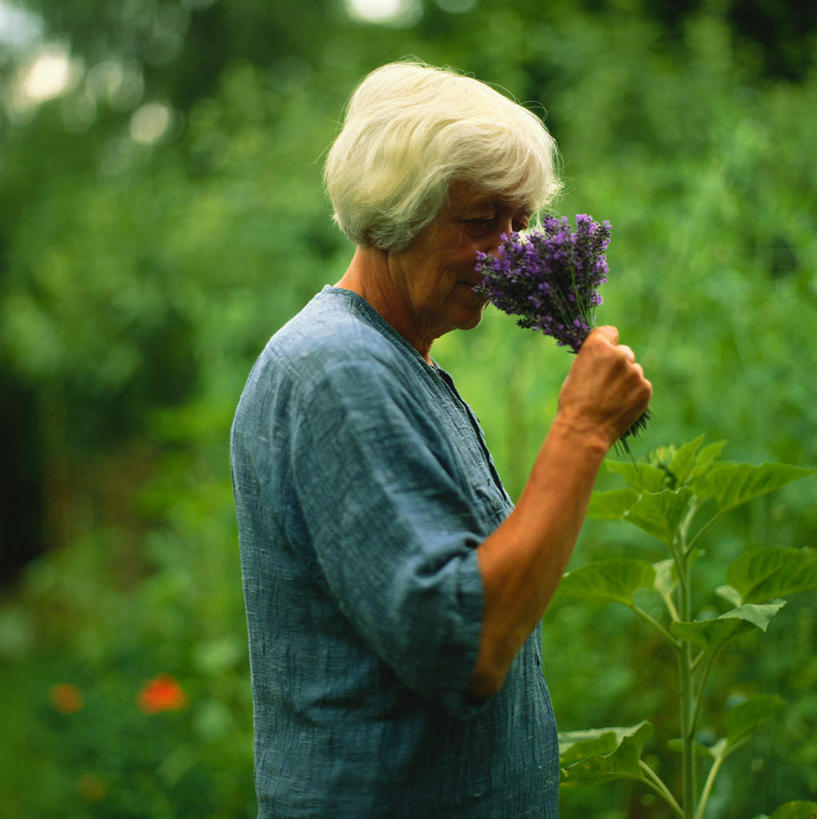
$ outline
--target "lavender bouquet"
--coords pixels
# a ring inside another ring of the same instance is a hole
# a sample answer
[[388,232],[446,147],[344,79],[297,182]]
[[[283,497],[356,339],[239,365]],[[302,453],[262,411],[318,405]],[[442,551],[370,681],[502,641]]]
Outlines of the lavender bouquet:
[[[518,316],[519,326],[534,329],[554,338],[559,346],[569,346],[575,354],[595,325],[595,309],[603,301],[597,290],[608,278],[608,266],[605,253],[610,241],[611,226],[609,221],[597,222],[588,215],[579,213],[576,217],[576,231],[571,232],[567,218],[546,217],[541,226],[525,232],[505,234],[495,256],[480,251],[477,255],[476,270],[483,278],[475,290],[504,312]],[[619,439],[624,449],[628,450],[626,439],[644,429],[649,417],[648,411]]]

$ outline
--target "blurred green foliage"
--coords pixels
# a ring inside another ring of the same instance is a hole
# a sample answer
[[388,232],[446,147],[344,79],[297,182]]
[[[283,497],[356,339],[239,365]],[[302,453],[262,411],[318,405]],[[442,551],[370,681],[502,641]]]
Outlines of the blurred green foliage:
[[[41,33],[25,42],[0,37],[0,424],[7,467],[1,486],[4,589],[0,603],[0,677],[2,681],[0,805],[8,817],[241,817],[253,815],[251,717],[245,631],[227,456],[227,431],[246,373],[268,337],[322,286],[340,278],[352,250],[333,225],[321,188],[321,162],[353,85],[375,65],[408,55],[461,68],[504,88],[542,113],[561,147],[566,191],[556,210],[612,220],[611,274],[599,320],[616,324],[644,364],[656,392],[644,450],[706,434],[709,440],[728,439],[734,459],[817,465],[817,347],[817,216],[815,20],[792,5],[702,0],[675,6],[652,0],[422,2],[423,15],[404,27],[355,22],[339,0],[283,4],[246,0],[127,1],[20,0]],[[793,602],[776,619],[762,648],[745,637],[710,682],[721,703],[758,690],[776,692],[791,703],[784,721],[772,724],[733,760],[710,803],[709,818],[747,819],[791,800],[817,797],[817,615],[811,598]],[[562,730],[634,721],[649,713],[659,725],[673,695],[658,642],[645,641],[631,615],[557,598],[544,620],[545,667]],[[434,352],[478,413],[508,489],[518,495],[551,418],[570,358],[541,336],[516,330],[511,318],[490,312],[479,330],[441,338]],[[749,506],[718,543],[724,560],[749,545],[817,545],[817,507],[805,482]],[[650,799],[624,785],[563,795],[563,816],[602,819],[666,815]],[[67,91],[37,105],[18,96],[42,43],[61,44],[75,68]],[[593,520],[585,528],[573,564],[616,554],[652,558],[649,540]],[[145,715],[136,705],[142,687],[161,672],[175,676],[190,702],[183,710]],[[83,706],[65,714],[49,699],[56,684],[76,685]]]

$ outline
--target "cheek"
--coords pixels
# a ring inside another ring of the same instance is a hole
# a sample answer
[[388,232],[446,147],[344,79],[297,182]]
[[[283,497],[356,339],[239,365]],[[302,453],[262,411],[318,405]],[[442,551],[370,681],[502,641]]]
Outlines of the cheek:
[[479,235],[470,235],[466,228],[461,228],[457,233],[456,237],[450,246],[452,254],[461,260],[465,259],[469,260],[475,258],[477,252],[491,247],[491,237],[487,237],[483,234]]
[[458,269],[469,268],[473,270],[476,264],[476,257],[478,252],[490,250],[490,246],[485,247],[480,243],[465,239],[461,239],[455,248],[452,249],[451,260]]

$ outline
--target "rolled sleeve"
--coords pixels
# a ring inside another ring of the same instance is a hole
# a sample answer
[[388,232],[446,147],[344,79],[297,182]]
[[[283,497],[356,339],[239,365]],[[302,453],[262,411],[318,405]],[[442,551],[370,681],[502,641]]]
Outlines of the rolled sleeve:
[[318,563],[336,603],[362,639],[413,690],[462,718],[473,716],[480,706],[465,694],[476,664],[482,627],[483,587],[475,549],[484,537],[467,495],[457,478],[447,470],[440,450],[448,444],[427,418],[414,411],[412,396],[388,368],[375,362],[351,360],[324,370],[320,379],[304,390],[291,438],[294,487]]

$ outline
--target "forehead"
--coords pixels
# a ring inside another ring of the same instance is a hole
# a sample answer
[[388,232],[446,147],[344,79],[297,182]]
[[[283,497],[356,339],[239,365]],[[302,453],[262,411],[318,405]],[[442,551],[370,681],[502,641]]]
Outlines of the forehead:
[[457,209],[472,207],[476,208],[482,206],[501,206],[515,211],[526,212],[531,212],[534,208],[523,195],[512,190],[499,192],[494,190],[487,190],[469,182],[461,181],[455,181],[450,184],[448,195],[448,204],[450,208]]

